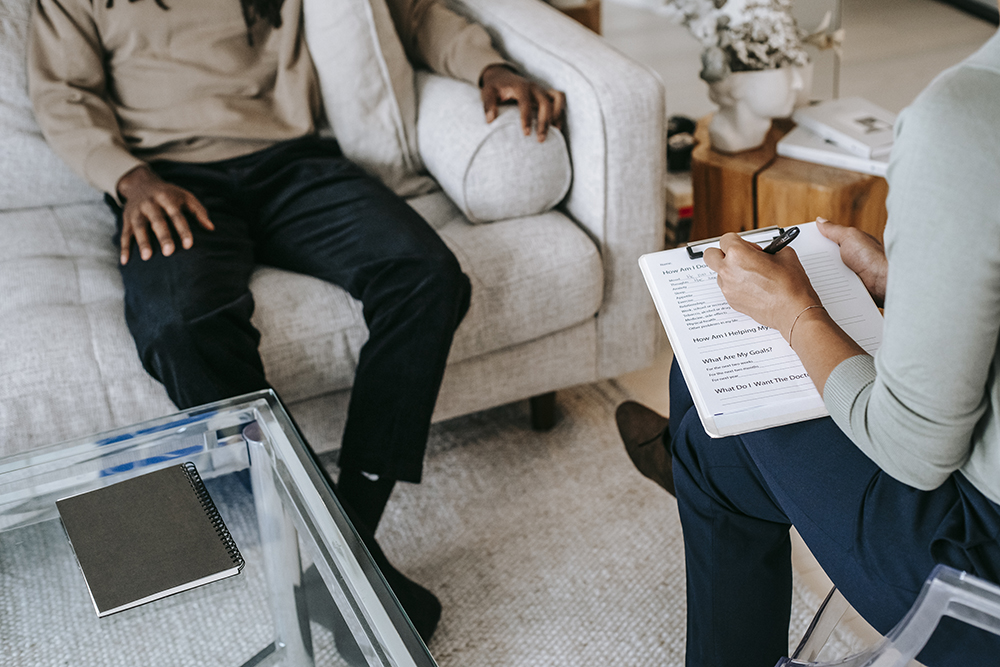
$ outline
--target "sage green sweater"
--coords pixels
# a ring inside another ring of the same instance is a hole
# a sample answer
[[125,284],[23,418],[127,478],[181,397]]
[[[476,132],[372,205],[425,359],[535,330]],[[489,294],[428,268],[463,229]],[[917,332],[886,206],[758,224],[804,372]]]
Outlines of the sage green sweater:
[[883,345],[874,358],[859,355],[843,362],[829,375],[823,397],[833,418],[859,448],[892,477],[921,490],[937,489],[956,470],[992,501],[1000,504],[1000,399],[998,337],[1000,330],[1000,55],[1000,33],[967,60],[939,75],[914,103],[900,114],[889,169],[888,223],[885,236],[889,265]]

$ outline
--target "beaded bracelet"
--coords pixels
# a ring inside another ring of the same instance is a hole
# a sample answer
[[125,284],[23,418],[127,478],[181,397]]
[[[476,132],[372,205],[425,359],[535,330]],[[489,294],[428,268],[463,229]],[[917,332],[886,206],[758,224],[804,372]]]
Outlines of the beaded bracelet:
[[823,305],[815,304],[806,307],[796,315],[789,330],[788,343],[791,348],[792,333],[797,322],[801,315],[810,309],[821,308],[825,310],[825,308]]

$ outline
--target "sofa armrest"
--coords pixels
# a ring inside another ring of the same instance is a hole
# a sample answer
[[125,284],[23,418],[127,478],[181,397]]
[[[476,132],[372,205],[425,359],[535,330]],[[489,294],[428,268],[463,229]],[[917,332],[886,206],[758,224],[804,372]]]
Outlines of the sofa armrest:
[[474,85],[421,70],[416,77],[416,93],[418,102],[417,135],[420,154],[425,167],[471,223],[480,223],[542,214],[552,208],[566,196],[572,180],[572,170],[567,145],[560,131],[553,126],[545,142],[539,143],[535,135],[525,136],[522,130],[520,113],[515,105],[504,105],[492,123],[485,122],[480,91]]
[[639,255],[663,248],[665,213],[666,128],[664,87],[656,74],[613,49],[598,36],[539,0],[451,0],[450,7],[488,28],[497,47],[527,75],[566,94],[567,102],[565,132],[573,165],[573,184],[561,207],[590,234],[600,248],[605,272],[604,298],[598,317],[598,376],[613,377],[651,363],[659,330],[654,308],[637,265]]

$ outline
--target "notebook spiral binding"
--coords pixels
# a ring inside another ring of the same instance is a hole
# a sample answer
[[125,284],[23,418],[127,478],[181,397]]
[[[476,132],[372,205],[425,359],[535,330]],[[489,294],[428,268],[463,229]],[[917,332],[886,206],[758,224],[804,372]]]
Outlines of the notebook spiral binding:
[[225,524],[219,512],[206,489],[194,463],[189,461],[182,464],[183,469],[202,506],[238,570],[242,570],[245,562],[237,546]]

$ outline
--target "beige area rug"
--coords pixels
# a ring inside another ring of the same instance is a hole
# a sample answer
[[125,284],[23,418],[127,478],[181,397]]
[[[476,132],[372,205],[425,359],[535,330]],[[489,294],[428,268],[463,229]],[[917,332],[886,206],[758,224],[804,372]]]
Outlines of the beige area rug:
[[[527,401],[434,425],[422,485],[398,484],[377,535],[382,546],[400,569],[435,592],[445,606],[441,624],[429,647],[441,667],[547,667],[683,665],[685,626],[685,592],[682,536],[674,499],[642,476],[632,466],[619,441],[613,417],[616,405],[628,397],[613,381],[558,392],[559,422],[553,430],[540,434],[530,429]],[[820,600],[796,580],[790,636],[797,643]],[[845,631],[837,631],[832,648],[839,651],[856,642]]]

